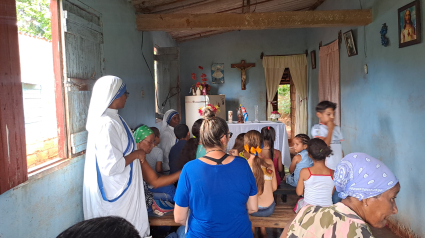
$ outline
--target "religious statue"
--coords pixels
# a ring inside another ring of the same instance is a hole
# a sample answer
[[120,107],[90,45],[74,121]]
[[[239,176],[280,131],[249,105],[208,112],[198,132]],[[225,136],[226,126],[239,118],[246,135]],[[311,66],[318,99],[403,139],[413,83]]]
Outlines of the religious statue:
[[245,63],[245,60],[242,60],[240,64],[231,64],[231,68],[236,68],[241,71],[241,86],[242,90],[246,90],[246,70],[252,67],[255,67],[255,64],[253,63]]
[[244,123],[244,119],[242,111],[242,107],[240,106],[237,111],[238,121],[238,123]]

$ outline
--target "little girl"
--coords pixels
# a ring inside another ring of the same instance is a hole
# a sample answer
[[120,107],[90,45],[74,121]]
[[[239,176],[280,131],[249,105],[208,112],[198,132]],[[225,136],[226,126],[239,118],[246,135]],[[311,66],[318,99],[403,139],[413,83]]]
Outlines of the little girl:
[[[271,160],[264,160],[259,157],[259,155],[263,149],[259,148],[263,145],[263,140],[262,136],[259,132],[255,130],[251,130],[245,134],[244,139],[244,147],[245,151],[249,153],[248,162],[253,172],[256,182],[258,193],[258,211],[251,214],[252,216],[265,217],[271,216],[273,213],[275,208],[275,204],[274,200],[273,193],[277,188],[276,176],[275,175],[273,163]],[[265,226],[260,228],[263,237],[267,237]],[[254,227],[253,230],[254,233]]]
[[298,153],[292,160],[291,164],[289,168],[289,171],[291,175],[287,176],[286,177],[286,183],[294,187],[297,187],[298,182],[301,169],[313,166],[313,161],[309,158],[307,150],[307,145],[310,139],[307,135],[303,134],[300,134],[296,135],[293,141],[294,142],[294,146],[293,147],[296,153]]
[[334,191],[334,184],[333,177],[334,171],[325,166],[325,159],[332,153],[332,151],[323,140],[316,138],[308,141],[308,153],[311,158],[313,158],[314,165],[309,168],[304,168],[301,170],[299,180],[296,189],[297,194],[300,196],[304,195],[304,199],[298,201],[294,211],[298,212],[303,206],[307,205],[320,206],[325,207],[333,205],[332,199],[332,195]]
[[247,159],[249,156],[248,152],[245,152],[244,149],[244,135],[247,133],[241,133],[236,137],[234,146],[233,147],[231,150],[229,150],[228,154],[234,156],[239,156],[243,158]]
[[261,131],[264,141],[264,147],[261,154],[261,158],[266,159],[270,159],[273,161],[275,172],[277,182],[277,186],[279,186],[281,182],[281,178],[279,174],[280,173],[284,170],[282,162],[281,153],[279,150],[274,149],[274,143],[276,135],[275,130],[273,127],[263,127]]

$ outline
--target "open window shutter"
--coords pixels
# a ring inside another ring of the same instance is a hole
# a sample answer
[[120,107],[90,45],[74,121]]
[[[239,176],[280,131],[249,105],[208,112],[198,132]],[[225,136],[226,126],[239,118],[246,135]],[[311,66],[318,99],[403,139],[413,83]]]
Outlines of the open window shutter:
[[98,12],[81,3],[74,0],[63,0],[61,13],[63,34],[62,36],[64,73],[65,99],[68,143],[68,156],[73,157],[86,149],[87,139],[88,133],[85,128],[92,90],[93,86],[97,79],[103,75],[103,38],[101,16]]
[[[18,35],[16,11],[16,4],[14,0],[1,1],[0,14],[0,81],[0,142],[0,194],[26,181],[27,179],[27,172],[26,149],[24,119],[22,90],[18,41]],[[5,219],[5,214],[1,213],[2,219]]]
[[[161,113],[165,113],[168,109],[176,109],[181,115],[180,92],[180,77],[179,54],[179,48],[175,47],[158,47],[156,56],[154,54],[154,60],[158,61],[157,68],[157,80],[158,104]],[[161,105],[165,102],[166,101],[165,105]]]

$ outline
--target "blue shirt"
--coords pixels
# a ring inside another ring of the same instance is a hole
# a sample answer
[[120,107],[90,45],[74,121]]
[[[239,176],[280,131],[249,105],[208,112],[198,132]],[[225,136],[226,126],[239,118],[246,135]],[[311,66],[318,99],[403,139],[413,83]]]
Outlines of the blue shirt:
[[187,238],[196,237],[244,237],[253,237],[253,235],[246,205],[249,197],[257,194],[256,182],[253,174],[246,160],[240,157],[236,157],[233,161],[228,164],[220,165],[213,165],[207,164],[198,159],[188,162],[184,167],[180,176],[179,181],[174,199],[177,205],[181,207],[188,207],[191,211],[189,217]]
[[178,161],[180,153],[181,152],[183,147],[186,143],[188,141],[184,140],[179,140],[171,149],[169,155],[169,160],[170,174],[172,174],[178,171]]

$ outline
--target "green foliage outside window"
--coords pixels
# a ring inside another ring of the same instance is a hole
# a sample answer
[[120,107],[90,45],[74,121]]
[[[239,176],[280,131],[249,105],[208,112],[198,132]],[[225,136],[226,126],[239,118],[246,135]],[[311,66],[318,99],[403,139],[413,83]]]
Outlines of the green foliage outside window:
[[291,108],[290,93],[290,85],[288,84],[284,84],[286,85],[280,85],[278,89],[278,110],[279,112],[282,116],[291,114],[290,113]]
[[16,3],[18,23],[18,30],[21,32],[28,33],[35,36],[45,38],[51,41],[51,24],[50,19],[51,15],[50,10],[50,2],[47,0],[17,0]]

